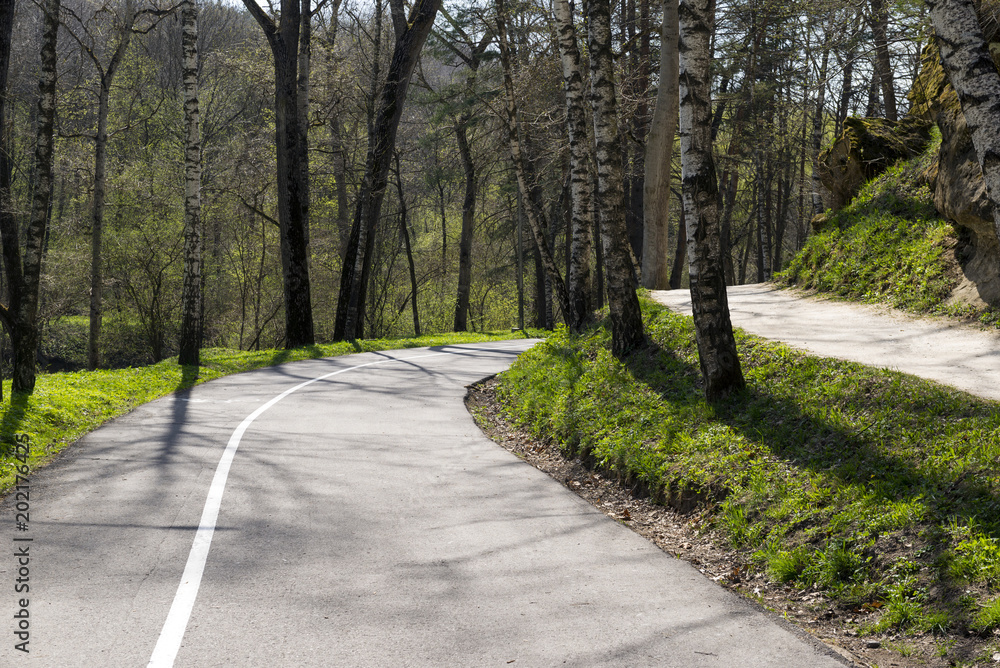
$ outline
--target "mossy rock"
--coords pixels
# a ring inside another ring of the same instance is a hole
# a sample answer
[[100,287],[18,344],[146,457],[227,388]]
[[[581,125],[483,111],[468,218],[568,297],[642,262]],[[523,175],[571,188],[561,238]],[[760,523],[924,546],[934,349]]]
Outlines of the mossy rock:
[[[959,260],[969,294],[975,293],[982,303],[1000,304],[1000,247],[992,218],[992,206],[987,195],[979,163],[958,98],[942,66],[939,47],[932,38],[922,51],[920,70],[908,95],[911,106],[910,114],[924,121],[937,124],[941,134],[941,146],[937,158],[928,168],[923,176],[933,191],[934,206],[941,215],[957,226],[966,242]],[[995,64],[1000,70],[1000,0],[984,0],[977,4],[977,12]]]
[[813,216],[810,222],[813,233],[819,233],[827,229],[833,217],[829,211]]
[[832,209],[840,209],[854,197],[864,183],[874,178],[899,160],[913,157],[921,153],[930,141],[931,123],[921,118],[909,116],[898,122],[877,118],[850,118],[845,121],[845,129],[833,143],[819,155],[819,174],[823,183],[833,195]]

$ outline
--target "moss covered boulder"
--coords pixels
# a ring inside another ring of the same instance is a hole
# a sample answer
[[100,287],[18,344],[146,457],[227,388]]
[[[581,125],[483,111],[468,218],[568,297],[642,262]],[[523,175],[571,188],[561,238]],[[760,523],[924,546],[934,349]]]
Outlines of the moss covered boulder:
[[[941,146],[937,162],[932,166],[927,175],[934,197],[934,204],[941,215],[955,223],[965,243],[961,245],[958,257],[965,279],[959,290],[964,294],[961,301],[1000,304],[1000,245],[993,225],[991,209],[977,156],[956,93],[948,81],[940,61],[939,50],[933,41],[923,50],[920,71],[908,96],[911,104],[911,114],[924,121],[936,123],[941,131]],[[1000,46],[995,22],[985,21],[994,62],[1000,64]]]
[[824,185],[830,190],[832,196],[831,207],[839,210],[855,196],[863,184],[872,179],[899,160],[913,157],[923,152],[930,140],[931,123],[925,119],[908,116],[899,122],[876,118],[850,118],[845,121],[845,128],[841,135],[819,155],[819,175]]

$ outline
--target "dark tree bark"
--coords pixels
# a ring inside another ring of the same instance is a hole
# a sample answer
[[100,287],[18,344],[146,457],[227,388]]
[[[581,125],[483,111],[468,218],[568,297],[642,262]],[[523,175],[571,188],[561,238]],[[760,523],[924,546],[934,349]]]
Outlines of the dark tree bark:
[[[343,121],[338,111],[339,99],[331,105],[332,110],[327,120],[327,127],[329,134],[329,149],[332,160],[332,167],[335,184],[337,207],[336,227],[338,236],[338,251],[342,260],[347,246],[350,230],[349,202],[347,184],[347,156],[343,137],[344,133]],[[321,35],[327,56],[326,71],[331,76],[336,70],[335,48],[339,31],[339,9],[343,0],[334,0],[329,6],[330,16],[328,27]]]
[[410,81],[424,43],[430,33],[442,0],[418,0],[412,8],[405,29],[397,36],[386,79],[379,95],[374,121],[369,137],[365,172],[360,188],[342,273],[333,339],[340,340],[356,338],[363,325],[364,301],[363,294],[371,264],[371,250],[385,192],[391,156]]
[[[454,331],[467,331],[472,275],[472,252],[478,185],[478,177],[468,137],[468,129],[473,119],[469,111],[463,111],[455,118],[454,129],[463,169],[465,184],[462,212],[462,225],[459,246],[459,264],[454,323]],[[449,43],[445,43],[470,68],[466,77],[467,95],[475,95],[475,85],[483,55],[493,39],[492,33],[488,30],[476,44],[457,22],[452,21],[452,25],[469,50],[468,54]],[[442,238],[444,242],[446,231],[443,227]]]
[[854,36],[858,31],[860,19],[860,12],[856,12],[854,20],[850,28],[849,41],[847,49],[842,61],[839,52],[837,54],[838,62],[842,67],[842,83],[835,124],[834,135],[839,136],[842,131],[849,112],[850,103],[854,95],[853,82],[853,75],[856,57],[856,45]]
[[185,143],[185,187],[184,272],[182,302],[182,319],[178,362],[183,365],[199,365],[202,339],[202,301],[203,297],[202,264],[203,247],[201,213],[201,146],[199,133],[198,66],[197,38],[198,34],[198,8],[195,0],[186,0],[182,9],[182,34],[184,109],[186,130]]
[[133,0],[126,0],[122,12],[122,21],[116,26],[117,42],[105,67],[97,53],[86,45],[81,37],[73,33],[83,52],[92,62],[98,77],[98,104],[96,133],[94,137],[94,159],[93,198],[91,212],[91,268],[88,355],[88,370],[95,370],[100,362],[100,340],[103,312],[103,237],[104,217],[106,208],[108,121],[110,110],[110,91],[122,61],[129,48],[133,34],[133,27],[138,16],[137,9]]
[[[278,216],[285,310],[285,345],[289,348],[313,344],[314,336],[308,263],[309,179],[305,128],[301,126],[308,100],[300,97],[300,74],[308,78],[308,72],[299,73],[300,52],[309,49],[300,40],[308,40],[308,34],[301,35],[303,18],[299,0],[280,0],[280,26],[276,24],[254,0],[244,0],[244,4],[263,30],[273,55],[275,72],[275,138],[276,144]],[[308,0],[303,0],[303,6],[308,6]]]
[[683,267],[686,256],[687,239],[686,230],[686,224],[683,207],[680,207],[680,219],[673,265],[671,272],[669,284],[669,289],[679,289],[681,286]]
[[715,0],[682,0],[679,9],[680,36],[679,47],[680,77],[680,128],[684,208],[687,227],[689,271],[696,336],[706,397],[710,400],[718,399],[745,386],[730,319],[720,246],[720,233],[718,219],[718,188],[711,142],[710,38],[714,27]]
[[397,192],[399,203],[399,215],[400,233],[404,243],[404,247],[407,259],[411,289],[410,298],[415,337],[421,337],[421,330],[418,303],[418,284],[408,227],[408,210],[404,194],[398,153],[394,153]]
[[610,8],[607,0],[590,0],[587,6],[588,26],[588,48],[590,56],[591,82],[591,98],[598,179],[597,201],[600,213],[601,236],[604,253],[613,354],[620,358],[645,345],[645,336],[639,304],[634,285],[635,270],[630,256],[628,234],[624,205],[624,179],[622,159],[621,137],[618,126],[610,21]]
[[[24,252],[22,258],[20,232],[10,207],[10,159],[7,144],[0,145],[0,235],[8,287],[9,303],[0,308],[0,314],[11,337],[14,353],[12,388],[13,393],[31,393],[35,385],[38,338],[37,316],[41,268],[52,192],[54,131],[56,108],[57,39],[59,24],[60,0],[48,0],[41,5],[43,22],[34,168],[34,186],[29,223],[24,235]],[[15,3],[4,0],[0,5],[0,124],[6,119],[6,84],[10,53],[10,33]]]
[[[0,232],[6,241],[9,235],[17,230],[11,191],[12,173],[11,147],[9,143],[9,135],[5,130],[7,126],[7,87],[12,41],[12,31],[15,7],[15,0],[0,0]],[[13,309],[13,299],[0,312],[5,330],[13,332],[11,316]],[[13,281],[8,280],[10,297],[14,297],[15,291]],[[0,384],[0,402],[3,397],[2,384]],[[35,371],[32,364],[32,376]]]
[[824,47],[817,83],[817,94],[813,120],[813,131],[811,148],[813,165],[812,172],[812,215],[822,214],[825,209],[822,193],[823,186],[820,179],[818,157],[822,147],[827,70],[829,59],[829,49]]
[[472,246],[476,205],[477,176],[467,136],[467,125],[470,117],[463,113],[456,121],[454,127],[465,179],[465,192],[462,211],[462,225],[459,249],[459,266],[457,295],[454,322],[454,332],[466,331],[471,289]]
[[893,71],[888,46],[887,30],[888,26],[888,13],[884,4],[884,0],[871,0],[871,15],[869,21],[874,36],[875,56],[875,63],[881,88],[885,118],[892,121],[897,121],[897,110]]

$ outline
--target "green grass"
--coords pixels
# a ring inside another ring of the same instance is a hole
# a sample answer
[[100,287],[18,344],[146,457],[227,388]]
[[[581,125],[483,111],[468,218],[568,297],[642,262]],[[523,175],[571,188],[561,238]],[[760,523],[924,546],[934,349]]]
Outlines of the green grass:
[[1000,413],[996,404],[914,377],[837,360],[808,357],[785,346],[737,333],[747,390],[715,405],[703,401],[692,322],[644,299],[643,312],[653,346],[621,362],[610,355],[610,335],[603,325],[578,338],[561,331],[526,353],[500,378],[499,395],[510,418],[539,436],[556,440],[565,450],[617,474],[620,479],[685,512],[696,509],[743,558],[774,581],[823,590],[846,610],[870,612],[861,630],[913,632],[987,628],[996,621],[986,611],[1000,588]]
[[[10,396],[10,381],[4,383],[4,395],[7,399],[0,407],[0,494],[12,487],[19,465],[14,448],[14,435],[27,434],[31,444],[31,455],[27,464],[31,470],[46,462],[75,440],[108,420],[126,413],[137,406],[175,391],[227,375],[287,362],[361,352],[501,340],[522,337],[520,333],[497,332],[493,333],[452,333],[405,339],[383,339],[310,346],[291,350],[240,351],[223,349],[204,349],[200,368],[178,366],[175,358],[145,367],[38,375],[34,394]],[[532,330],[528,335],[541,336],[543,332]]]
[[956,242],[956,234],[951,225],[937,214],[930,189],[923,175],[936,154],[940,144],[940,133],[935,129],[933,140],[924,154],[909,161],[900,162],[864,186],[856,197],[840,211],[828,214],[828,219],[820,232],[811,236],[802,250],[777,277],[777,281],[838,295],[857,301],[886,303],[898,308],[921,312],[948,311],[943,304],[955,286],[956,280],[949,275],[947,254]]

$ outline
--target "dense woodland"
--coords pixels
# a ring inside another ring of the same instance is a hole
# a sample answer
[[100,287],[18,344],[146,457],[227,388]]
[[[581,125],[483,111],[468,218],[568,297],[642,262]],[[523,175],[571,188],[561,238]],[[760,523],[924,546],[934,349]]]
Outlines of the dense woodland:
[[[0,29],[10,44],[3,60],[3,205],[5,326],[14,350],[27,350],[34,307],[43,357],[73,357],[51,349],[55,332],[87,334],[89,367],[154,361],[178,353],[187,330],[188,361],[196,361],[198,345],[256,349],[359,337],[391,337],[439,331],[581,324],[607,303],[613,319],[628,321],[636,287],[688,287],[688,232],[707,233],[699,278],[712,287],[768,280],[804,244],[812,217],[828,206],[813,169],[818,153],[853,115],[901,119],[931,26],[926,7],[916,0],[727,1],[654,4],[644,0],[534,3],[515,0],[406,4],[402,1],[288,0],[269,5],[147,0],[1,0]],[[688,207],[680,205],[682,152],[704,150],[702,186],[715,179]],[[642,336],[632,335],[616,329],[616,346],[626,350]],[[51,176],[45,167],[46,131],[52,139]],[[712,206],[714,218],[691,221],[691,213]],[[55,107],[45,112],[47,79]]]

